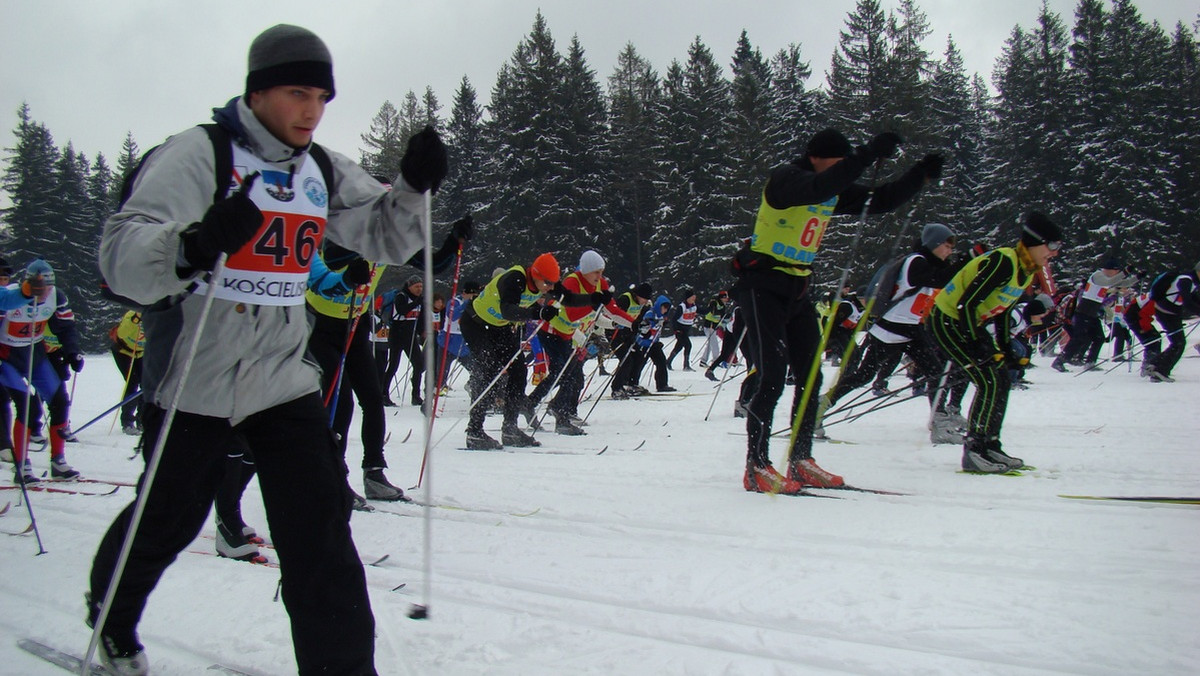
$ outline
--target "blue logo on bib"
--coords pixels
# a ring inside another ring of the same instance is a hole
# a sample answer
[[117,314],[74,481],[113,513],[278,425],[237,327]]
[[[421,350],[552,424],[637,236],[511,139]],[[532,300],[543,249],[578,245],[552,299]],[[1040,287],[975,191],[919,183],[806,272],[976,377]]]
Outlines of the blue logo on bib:
[[295,193],[290,189],[288,185],[290,177],[288,173],[272,170],[264,170],[262,173],[262,179],[265,190],[274,199],[281,202],[289,202],[294,199]]
[[323,182],[313,177],[305,178],[303,186],[304,193],[315,206],[323,208],[327,206],[328,200],[328,194]]

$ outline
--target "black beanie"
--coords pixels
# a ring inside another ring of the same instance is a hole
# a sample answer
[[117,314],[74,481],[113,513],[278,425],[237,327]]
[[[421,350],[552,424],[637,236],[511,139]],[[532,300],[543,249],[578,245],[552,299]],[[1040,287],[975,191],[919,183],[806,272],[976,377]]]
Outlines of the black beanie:
[[279,24],[265,31],[255,38],[250,47],[248,59],[248,73],[246,81],[246,94],[280,85],[294,85],[318,87],[329,91],[328,100],[332,100],[335,94],[331,55],[323,41],[312,32],[298,26]]
[[851,144],[842,133],[832,128],[827,128],[813,135],[807,144],[806,151],[807,156],[823,158],[839,158],[848,156],[852,150]]
[[633,292],[636,296],[641,298],[650,299],[653,294],[653,289],[649,283],[643,282],[634,287]]
[[1045,244],[1049,242],[1062,242],[1063,234],[1060,228],[1045,215],[1039,212],[1032,211],[1027,216],[1021,232],[1020,241],[1029,247]]
[[0,275],[11,277],[13,273],[13,268],[11,264],[4,258],[0,258]]

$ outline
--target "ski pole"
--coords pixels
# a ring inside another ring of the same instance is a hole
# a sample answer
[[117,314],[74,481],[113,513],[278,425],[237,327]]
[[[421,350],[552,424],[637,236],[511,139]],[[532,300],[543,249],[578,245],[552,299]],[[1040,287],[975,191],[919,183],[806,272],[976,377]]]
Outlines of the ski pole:
[[[329,427],[333,427],[340,394],[340,389],[344,374],[345,365],[352,342],[363,313],[358,312],[358,289],[351,294],[351,304],[347,308],[348,318],[353,315],[348,324],[346,339],[335,374],[325,398],[324,404],[329,412]],[[368,275],[373,278],[377,266],[373,262]],[[363,295],[365,300],[368,291],[364,289]]]
[[[425,486],[425,498],[423,508],[423,571],[424,583],[422,603],[411,605],[408,615],[411,619],[426,619],[431,604],[432,588],[432,459],[430,455],[433,424],[433,405],[425,406],[423,427],[424,445],[423,469],[428,468],[430,480]],[[433,284],[432,239],[432,189],[424,192],[424,214],[423,223],[424,245],[424,283],[423,294],[425,335],[432,336],[432,306]],[[425,396],[422,400],[429,403],[435,378],[432,350],[426,349],[423,353],[425,365],[424,382]],[[417,329],[414,325],[414,342]]]
[[[577,357],[575,350],[572,346],[569,350],[568,355],[550,387],[546,392],[546,397],[549,397],[550,392],[555,391],[561,379],[566,372],[573,364]],[[549,401],[541,416],[535,416],[532,426],[532,437],[541,427],[541,423],[550,410]],[[584,319],[581,323],[586,323],[598,313],[599,308],[595,308]],[[587,339],[591,334],[595,327],[595,323],[593,321],[589,327],[584,339],[585,345]]]
[[587,414],[582,418],[586,422],[598,404],[603,395],[602,393],[607,390],[625,362],[636,348],[632,341],[625,353],[618,362],[617,366],[610,375],[601,389]]
[[[450,306],[443,307],[443,326],[438,332],[444,334],[441,363],[442,367],[437,374],[437,390],[434,395],[436,401],[440,396],[441,390],[447,379],[447,360],[449,352],[450,335]],[[461,264],[463,249],[461,245],[457,248],[455,269],[450,294],[452,300],[456,297],[460,278]],[[436,338],[433,343],[436,347]]]
[[82,674],[88,674],[107,618],[132,548],[136,533],[147,503],[181,396],[188,380],[202,334],[206,326],[220,278],[228,255],[222,252],[218,257],[208,278],[208,287],[205,294],[201,311],[181,370],[179,382],[164,417],[153,452],[142,479],[128,529],[123,540],[121,550],[99,611],[83,662]]
[[114,405],[83,425],[76,429],[72,430],[75,434],[79,433],[125,405],[132,402],[142,395],[142,391],[139,389],[121,401]]
[[[836,314],[834,310],[841,302],[842,292],[848,278],[853,259],[857,253],[866,223],[866,217],[875,194],[873,189],[864,203],[851,245],[846,265],[842,267],[842,272],[831,307],[831,311],[819,338],[810,368],[805,380],[805,386],[792,423],[788,449],[793,448],[799,435],[800,426],[812,394],[812,390],[821,367],[823,352],[831,334]],[[880,164],[876,163],[874,176],[872,183],[876,183]]]
[[[132,353],[130,356],[130,363],[126,370],[123,392],[128,390],[134,364],[136,360]],[[111,423],[109,433],[111,434],[115,428],[116,417],[114,418],[112,424]],[[73,397],[74,389],[72,389],[72,404],[73,402]],[[77,434],[80,430],[73,430],[73,432]],[[118,347],[118,354],[120,353],[120,349]]]
[[[446,367],[449,344],[449,330],[451,305],[447,305],[443,310],[444,316],[443,320],[446,337],[443,344],[442,361],[443,367],[437,375],[437,384],[430,407],[429,416],[429,431],[427,436],[432,436],[433,426],[437,416],[437,407],[446,378]],[[454,276],[450,296],[452,301],[456,296],[461,268],[463,248],[461,242],[457,250]],[[428,459],[429,448],[427,437],[416,487],[421,487]],[[432,312],[426,314],[432,322]],[[436,338],[433,347],[429,351],[436,349]],[[426,401],[430,401],[427,397]]]
[[[730,379],[728,368],[717,386],[709,407],[703,419],[705,422],[709,419],[716,400],[724,384]],[[746,327],[743,326],[733,351],[735,355],[740,348],[746,334]],[[747,368],[747,375],[753,369]]]
[[[868,299],[845,347],[837,370],[826,391],[832,393],[850,365],[850,357],[858,346],[857,337],[866,328],[866,324],[870,321],[878,293],[876,290]],[[920,194],[911,205],[891,248],[890,252],[886,260],[890,262],[896,257],[905,237],[920,199]],[[840,294],[848,274],[848,268],[838,288],[837,300],[830,308],[829,322],[834,321],[841,298]],[[819,427],[822,421],[822,417],[819,413],[814,425]],[[864,208],[862,216],[864,222],[870,199]],[[818,358],[822,357],[824,350],[818,351]],[[888,305],[898,305],[897,301]],[[890,307],[883,310],[884,314]]]
[[28,461],[30,435],[29,430],[30,410],[33,386],[34,354],[35,337],[41,337],[37,330],[38,307],[40,299],[39,294],[35,292],[32,299],[32,307],[30,333],[30,341],[28,350],[27,379],[28,384],[25,391],[22,430],[23,439],[19,442],[14,438],[14,451],[19,446],[23,446],[23,457],[19,457],[14,453],[15,473],[20,478],[19,483],[21,491],[27,510],[38,547],[38,556],[46,553],[40,536],[40,532],[28,493],[27,484],[24,474],[24,463]]

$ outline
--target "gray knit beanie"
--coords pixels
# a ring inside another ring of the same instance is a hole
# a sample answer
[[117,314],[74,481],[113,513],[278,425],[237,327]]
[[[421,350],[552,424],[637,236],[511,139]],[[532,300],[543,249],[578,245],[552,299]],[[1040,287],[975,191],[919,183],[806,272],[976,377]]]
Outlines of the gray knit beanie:
[[294,85],[318,87],[329,91],[328,100],[332,100],[335,93],[331,55],[323,41],[309,30],[294,25],[280,24],[265,31],[255,38],[250,47],[248,59],[248,73],[246,81],[246,94],[280,85]]
[[593,250],[585,250],[581,256],[578,268],[579,272],[586,274],[592,272],[603,270],[605,267],[605,262],[602,256],[597,252]]
[[921,240],[922,246],[927,249],[932,250],[956,236],[948,226],[938,223],[929,223],[922,229]]

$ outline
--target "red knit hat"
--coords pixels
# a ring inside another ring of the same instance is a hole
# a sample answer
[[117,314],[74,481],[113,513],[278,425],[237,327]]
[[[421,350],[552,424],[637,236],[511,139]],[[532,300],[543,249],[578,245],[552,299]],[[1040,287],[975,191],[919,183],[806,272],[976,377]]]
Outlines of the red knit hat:
[[549,282],[559,282],[561,272],[559,264],[552,254],[545,253],[538,256],[533,263],[528,269],[529,273],[538,279]]

